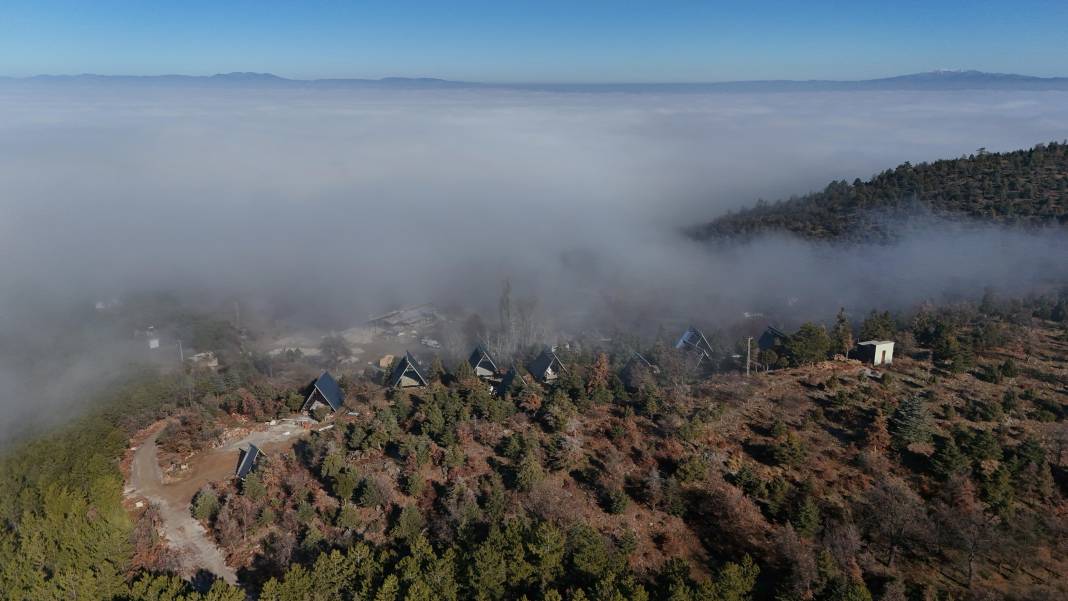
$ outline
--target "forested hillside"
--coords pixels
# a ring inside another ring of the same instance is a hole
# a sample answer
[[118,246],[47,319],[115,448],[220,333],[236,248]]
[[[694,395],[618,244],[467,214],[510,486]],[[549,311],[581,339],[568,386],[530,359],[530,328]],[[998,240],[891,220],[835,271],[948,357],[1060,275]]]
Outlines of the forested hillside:
[[912,219],[934,216],[953,219],[1023,225],[1068,224],[1068,143],[1040,144],[1031,149],[1002,153],[979,152],[966,157],[914,165],[906,163],[877,175],[868,181],[834,181],[821,191],[772,203],[761,200],[754,207],[722,216],[693,230],[692,234],[702,241],[744,239],[763,233],[782,232],[812,239],[858,242],[883,242],[893,240]]
[[[435,361],[427,389],[388,392],[361,373],[345,373],[340,381],[355,412],[335,415],[329,429],[308,434],[288,450],[274,453],[243,482],[220,480],[200,490],[191,508],[237,568],[243,591],[218,582],[204,594],[176,577],[152,507],[122,509],[120,460],[132,433],[162,416],[198,416],[173,422],[194,450],[211,441],[221,424],[285,415],[302,402],[295,392],[308,366],[300,356],[253,357],[216,373],[142,374],[98,400],[99,410],[45,438],[23,445],[0,461],[0,586],[11,599],[224,600],[382,599],[581,600],[669,599],[673,601],[932,599],[1060,599],[1067,593],[1068,403],[1068,300],[1063,296],[1006,301],[988,295],[982,303],[870,315],[860,323],[841,315],[832,327],[807,323],[756,359],[774,370],[744,378],[731,357],[734,340],[715,345],[721,361],[702,363],[658,340],[642,349],[656,370],[638,367],[621,378],[631,354],[610,344],[560,354],[567,368],[554,385],[516,379],[503,396],[492,395],[464,361],[449,368]],[[849,348],[853,335],[898,340],[894,367],[876,373],[853,361],[827,360]]]

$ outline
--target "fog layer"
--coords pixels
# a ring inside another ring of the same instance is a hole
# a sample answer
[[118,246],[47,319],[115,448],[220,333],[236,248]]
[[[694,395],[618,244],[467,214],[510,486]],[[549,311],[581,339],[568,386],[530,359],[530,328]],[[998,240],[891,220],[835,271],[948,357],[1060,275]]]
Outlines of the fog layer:
[[376,91],[102,88],[0,89],[0,309],[10,324],[42,299],[99,299],[146,287],[187,288],[260,300],[287,316],[343,328],[391,305],[436,301],[481,309],[492,307],[504,278],[522,295],[535,296],[546,312],[602,316],[612,307],[624,324],[662,315],[705,322],[794,297],[816,317],[827,317],[841,304],[857,311],[994,285],[1019,290],[1064,272],[1068,254],[1063,235],[941,228],[911,236],[899,245],[846,253],[786,239],[764,239],[731,251],[711,251],[680,236],[679,230],[741,206],[818,189],[833,179],[865,178],[901,163],[956,157],[978,149],[1009,150],[1068,137],[1068,92],[862,92],[748,95],[566,94],[507,91]]

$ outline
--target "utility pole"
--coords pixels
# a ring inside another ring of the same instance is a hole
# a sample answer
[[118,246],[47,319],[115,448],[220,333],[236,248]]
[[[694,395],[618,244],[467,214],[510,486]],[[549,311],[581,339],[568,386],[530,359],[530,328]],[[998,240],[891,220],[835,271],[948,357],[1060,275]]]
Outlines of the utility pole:
[[747,338],[747,351],[746,358],[747,356],[746,365],[746,376],[748,377],[750,374],[751,352],[751,343],[753,338],[751,336]]
[[184,353],[182,343],[180,339],[178,341],[178,346],[180,362],[184,363]]
[[235,316],[235,329],[240,331],[241,327],[240,322],[240,315],[239,302],[235,300],[234,302]]

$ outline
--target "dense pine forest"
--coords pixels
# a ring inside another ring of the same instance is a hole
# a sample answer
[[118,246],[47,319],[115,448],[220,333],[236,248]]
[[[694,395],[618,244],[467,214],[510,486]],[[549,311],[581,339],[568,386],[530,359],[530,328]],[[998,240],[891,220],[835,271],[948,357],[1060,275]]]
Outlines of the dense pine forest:
[[737,240],[767,233],[787,233],[810,239],[856,242],[892,242],[909,224],[922,225],[929,216],[955,220],[1030,226],[1068,224],[1068,143],[1053,142],[1029,149],[1002,153],[980,151],[966,157],[914,165],[906,163],[877,175],[868,181],[834,181],[821,191],[772,203],[761,200],[754,207],[725,215],[694,229],[691,234],[702,240]]
[[[732,355],[735,342],[712,335],[716,360],[697,362],[666,340],[651,341],[640,349],[656,370],[629,364],[633,350],[611,342],[559,351],[567,369],[553,385],[540,384],[523,371],[502,394],[493,394],[465,362],[429,365],[430,386],[409,391],[385,389],[365,373],[343,369],[340,382],[353,412],[327,418],[332,428],[310,432],[268,459],[243,482],[225,478],[199,490],[190,509],[237,568],[243,590],[220,582],[193,585],[174,575],[177,563],[160,535],[157,510],[123,504],[124,457],[131,438],[158,419],[170,418],[159,445],[175,452],[194,453],[215,443],[223,428],[288,415],[302,404],[301,389],[320,367],[302,356],[229,353],[218,371],[190,368],[185,374],[144,370],[107,392],[79,420],[8,452],[0,465],[0,588],[11,599],[219,600],[394,599],[784,600],[1061,599],[1067,594],[1068,420],[1068,299],[1063,295],[1014,300],[987,295],[981,302],[848,318],[805,324],[755,358],[764,369],[745,379]],[[840,356],[860,337],[898,340],[894,366],[876,371]],[[219,344],[233,339],[220,324]]]

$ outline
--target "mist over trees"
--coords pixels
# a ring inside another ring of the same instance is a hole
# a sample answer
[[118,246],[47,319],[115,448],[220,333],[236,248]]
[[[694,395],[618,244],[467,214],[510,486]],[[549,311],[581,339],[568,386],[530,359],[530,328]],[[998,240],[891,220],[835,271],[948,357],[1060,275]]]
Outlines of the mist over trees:
[[754,207],[723,216],[693,231],[698,239],[745,239],[767,231],[787,232],[809,239],[845,241],[857,243],[887,242],[898,238],[910,219],[916,220],[915,227],[924,227],[922,216],[928,215],[987,223],[1040,226],[1068,224],[1068,143],[1055,141],[1028,149],[1002,153],[988,152],[985,147],[960,159],[946,159],[914,165],[909,162],[880,173],[868,181],[835,181],[819,192],[769,203],[761,200]]
[[[1059,598],[1065,566],[1063,392],[1068,244],[1062,230],[1022,228],[1063,218],[1064,145],[998,154],[1068,132],[1066,95],[970,94],[615,95],[453,91],[293,92],[143,90],[130,96],[91,86],[72,96],[0,95],[0,299],[0,425],[19,436],[1,460],[0,586],[17,598],[228,600],[259,598],[641,600],[703,601],[982,598],[989,591],[1019,590],[1020,599]],[[299,412],[308,383],[325,367],[334,370],[355,411],[310,415],[326,425],[276,453],[244,481],[219,480],[198,489],[188,510],[241,571],[242,591],[219,583],[201,590],[175,576],[179,562],[160,533],[160,509],[124,507],[123,461],[135,435],[162,419],[159,447],[172,463],[210,448],[231,432]],[[376,366],[349,362],[355,346],[333,333],[321,340],[314,359],[295,349],[272,354],[259,349],[250,314],[267,330],[300,323],[340,332],[381,309],[432,301],[466,317],[449,322],[423,389],[386,391]],[[722,218],[747,238],[734,245],[708,244],[683,234],[732,208],[827,185],[823,192]],[[491,386],[462,360],[477,339],[517,369],[506,386]],[[877,369],[837,358],[868,338],[896,341],[895,366]],[[922,227],[883,237],[881,209],[905,209],[913,196],[930,204]],[[676,324],[693,321],[707,329],[712,352],[702,357],[674,348]],[[556,345],[565,366],[554,383],[539,382],[526,369],[543,345]],[[744,329],[782,320],[784,336],[770,348],[754,350]],[[216,368],[181,362],[181,342],[218,357]],[[149,340],[164,334],[159,361],[145,360]],[[981,147],[993,148],[962,160],[926,162]],[[839,246],[848,233],[886,244]],[[907,160],[914,162],[851,185],[844,183]],[[230,318],[235,298],[253,309]],[[636,352],[648,363],[626,371]],[[962,213],[983,221],[960,225]]]

